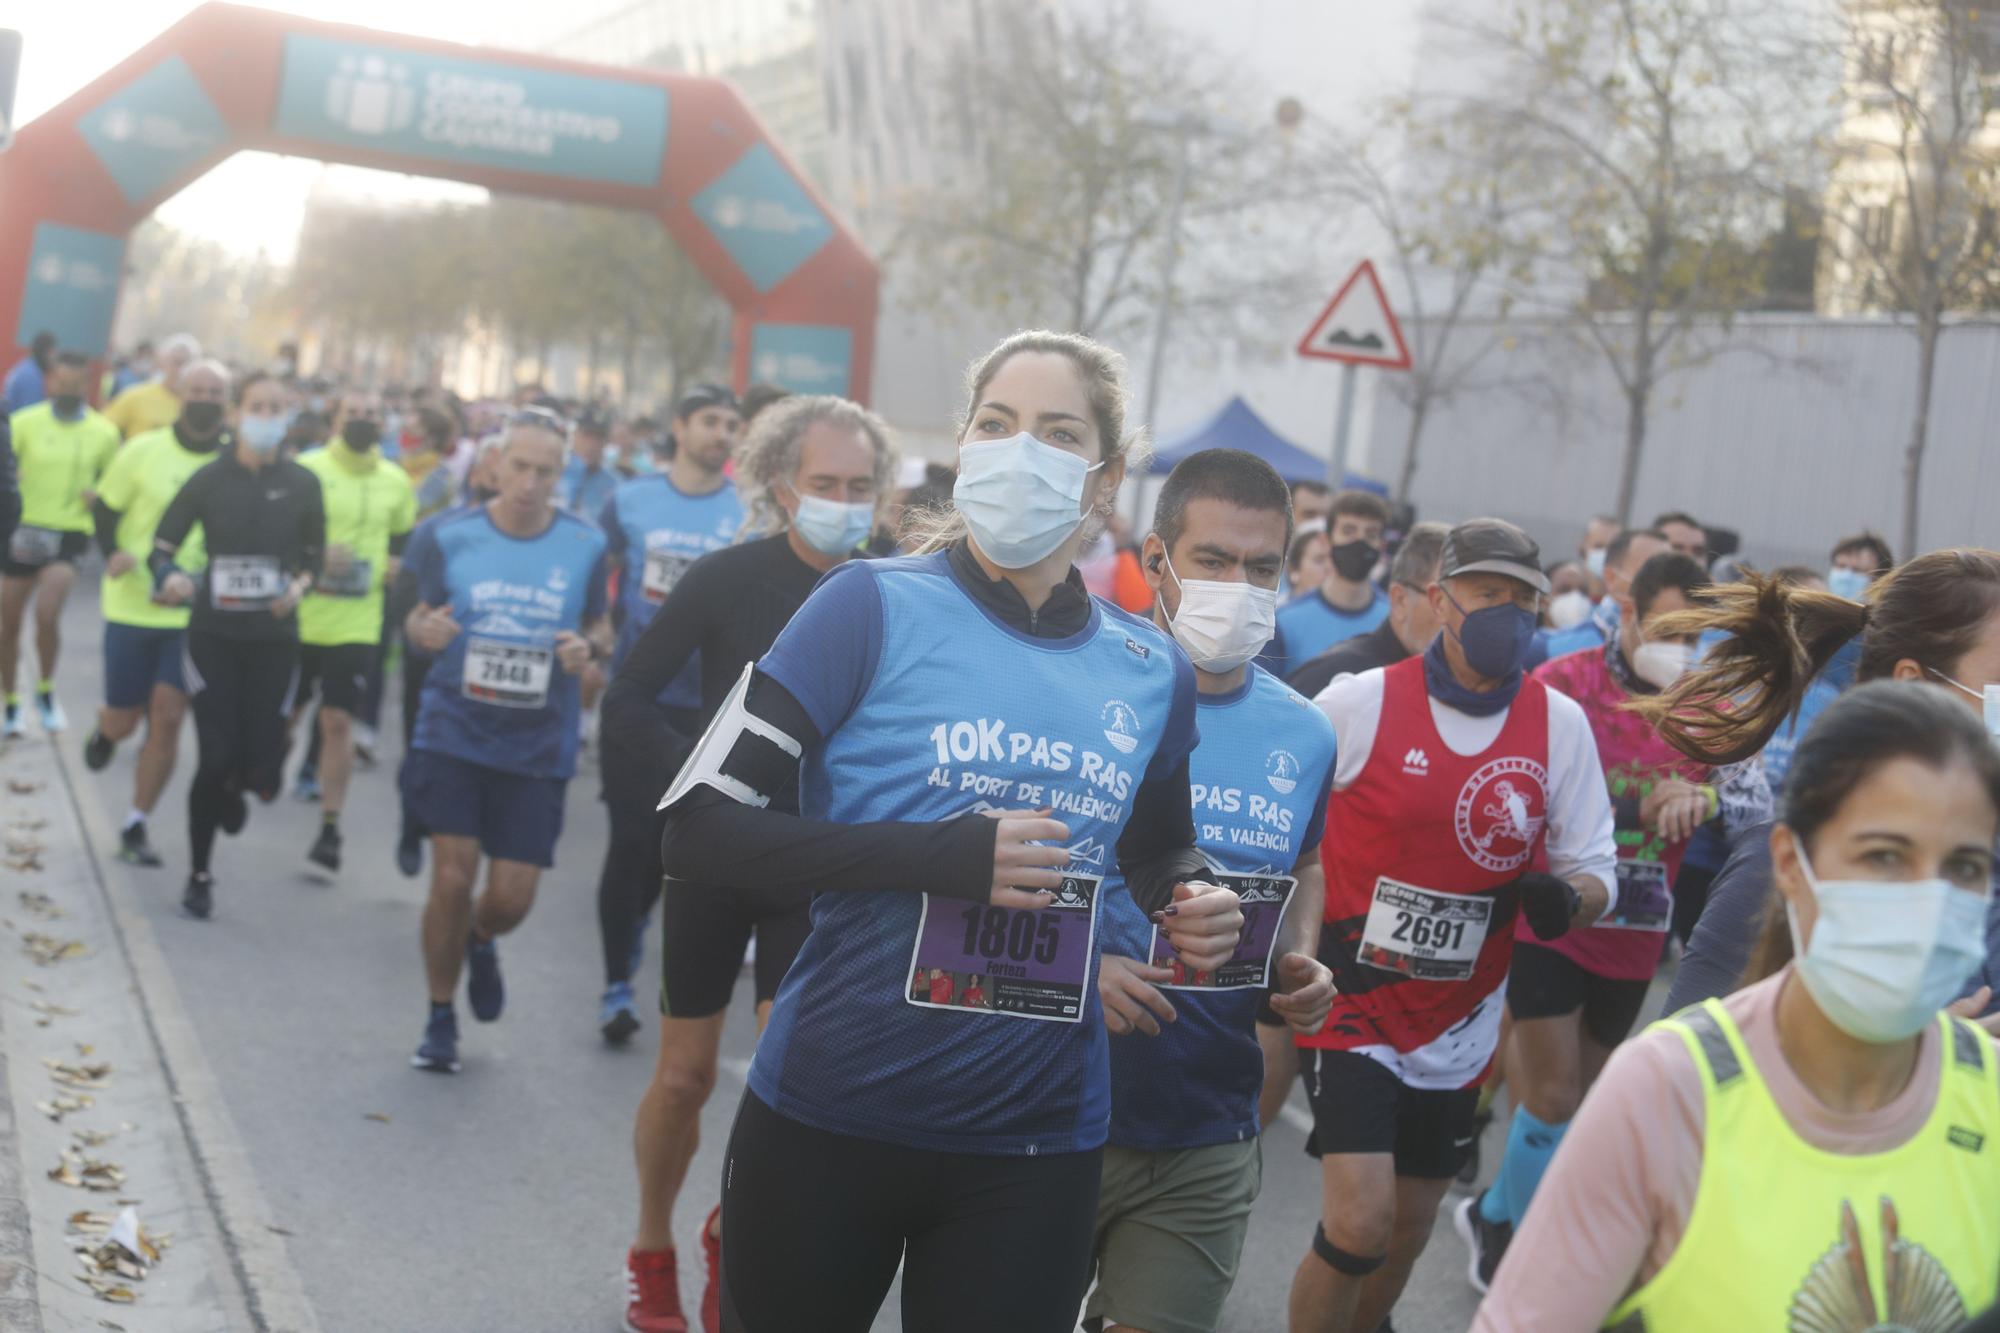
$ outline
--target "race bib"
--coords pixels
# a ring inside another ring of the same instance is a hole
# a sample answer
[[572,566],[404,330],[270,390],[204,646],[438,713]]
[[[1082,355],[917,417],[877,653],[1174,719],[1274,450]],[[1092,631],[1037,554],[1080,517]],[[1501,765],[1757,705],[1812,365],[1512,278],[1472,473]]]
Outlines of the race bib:
[[323,595],[334,597],[358,598],[368,596],[372,590],[372,561],[355,559],[338,575],[324,571],[316,583],[315,590]]
[[475,701],[508,708],[535,709],[545,706],[555,660],[553,649],[473,637],[466,644],[462,685],[462,696]]
[[1494,901],[1488,896],[1437,893],[1383,877],[1378,878],[1357,960],[1361,963],[1418,980],[1456,982],[1470,979],[1488,932]]
[[1595,923],[1595,928],[1638,930],[1653,933],[1663,933],[1671,928],[1672,902],[1666,866],[1660,862],[1620,859],[1616,866],[1619,895],[1616,908]]
[[1101,876],[1066,874],[1051,906],[1037,910],[1017,910],[926,894],[912,959],[912,983],[905,1000],[916,1006],[995,1014],[1003,1017],[1075,1023],[1081,1021],[1094,951],[1095,907]]
[[35,526],[21,525],[15,530],[9,542],[9,558],[18,564],[38,566],[47,564],[59,554],[63,535],[60,531]]
[[661,549],[650,549],[646,552],[643,572],[642,591],[646,601],[656,604],[663,602],[687,567],[693,563],[692,557]]
[[208,570],[210,603],[218,611],[242,611],[265,610],[284,593],[285,581],[276,558],[267,556],[215,556]]
[[1155,925],[1149,949],[1150,965],[1172,969],[1174,977],[1164,988],[1222,990],[1268,988],[1271,962],[1280,925],[1297,884],[1294,877],[1275,875],[1212,873],[1204,877],[1234,891],[1239,897],[1243,919],[1242,933],[1234,955],[1220,967],[1210,972],[1192,970],[1182,961],[1167,935]]

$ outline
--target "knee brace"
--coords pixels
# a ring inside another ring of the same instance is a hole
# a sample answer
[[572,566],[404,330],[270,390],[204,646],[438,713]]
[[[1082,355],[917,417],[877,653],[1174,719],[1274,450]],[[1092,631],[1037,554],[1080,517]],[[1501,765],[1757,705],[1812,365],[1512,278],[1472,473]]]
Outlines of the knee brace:
[[1386,1261],[1386,1255],[1368,1257],[1353,1254],[1334,1245],[1326,1238],[1322,1225],[1316,1224],[1312,1247],[1315,1254],[1336,1271],[1351,1277],[1366,1277],[1381,1268]]

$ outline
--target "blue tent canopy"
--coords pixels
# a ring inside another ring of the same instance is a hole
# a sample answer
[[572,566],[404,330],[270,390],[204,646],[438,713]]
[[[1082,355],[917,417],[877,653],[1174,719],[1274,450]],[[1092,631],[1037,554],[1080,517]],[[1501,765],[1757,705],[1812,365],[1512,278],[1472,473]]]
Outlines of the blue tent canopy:
[[[1190,454],[1212,448],[1234,448],[1251,452],[1266,460],[1288,482],[1325,479],[1327,466],[1325,458],[1304,451],[1272,430],[1241,397],[1234,397],[1207,421],[1158,445],[1151,470],[1161,476]],[[1342,486],[1366,490],[1388,497],[1387,485],[1350,471],[1342,479]]]

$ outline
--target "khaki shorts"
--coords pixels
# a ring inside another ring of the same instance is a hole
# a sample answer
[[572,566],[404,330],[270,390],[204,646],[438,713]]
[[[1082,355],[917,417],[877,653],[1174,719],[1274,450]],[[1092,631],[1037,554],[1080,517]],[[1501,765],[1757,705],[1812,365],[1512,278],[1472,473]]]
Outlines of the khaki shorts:
[[1086,1326],[1095,1329],[1125,1324],[1152,1333],[1214,1333],[1236,1276],[1251,1213],[1261,1187],[1261,1142],[1255,1139],[1180,1151],[1144,1152],[1113,1146],[1105,1147],[1095,1240],[1096,1285],[1085,1305]]

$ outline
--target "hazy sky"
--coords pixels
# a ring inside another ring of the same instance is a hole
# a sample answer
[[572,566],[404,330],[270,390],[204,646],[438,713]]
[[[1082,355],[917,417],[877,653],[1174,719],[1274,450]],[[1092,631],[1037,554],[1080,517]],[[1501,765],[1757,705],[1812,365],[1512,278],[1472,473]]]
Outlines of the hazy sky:
[[[1340,120],[1407,77],[1416,26],[1414,0],[1250,0],[1148,0],[1242,72],[1247,102],[1260,108],[1282,96],[1299,97],[1314,114]],[[276,259],[289,260],[308,193],[315,185],[347,195],[479,198],[479,190],[425,178],[403,177],[262,154],[239,154],[158,208],[162,220],[250,253],[262,249]],[[74,94],[196,6],[196,0],[42,0],[0,5],[0,25],[16,26],[26,38],[15,119],[22,124]],[[263,7],[323,19],[475,44],[531,49],[626,0],[267,0]]]
[[[250,252],[263,249],[281,261],[290,258],[308,190],[324,177],[325,186],[349,194],[480,197],[482,192],[454,184],[262,154],[238,154],[159,208],[162,220]],[[14,26],[25,36],[16,112],[16,123],[25,123],[83,88],[195,7],[197,0],[52,0],[46,3],[0,5],[0,26]],[[476,44],[527,46],[612,1],[602,0],[552,5],[543,0],[265,0],[262,7],[317,18]]]

